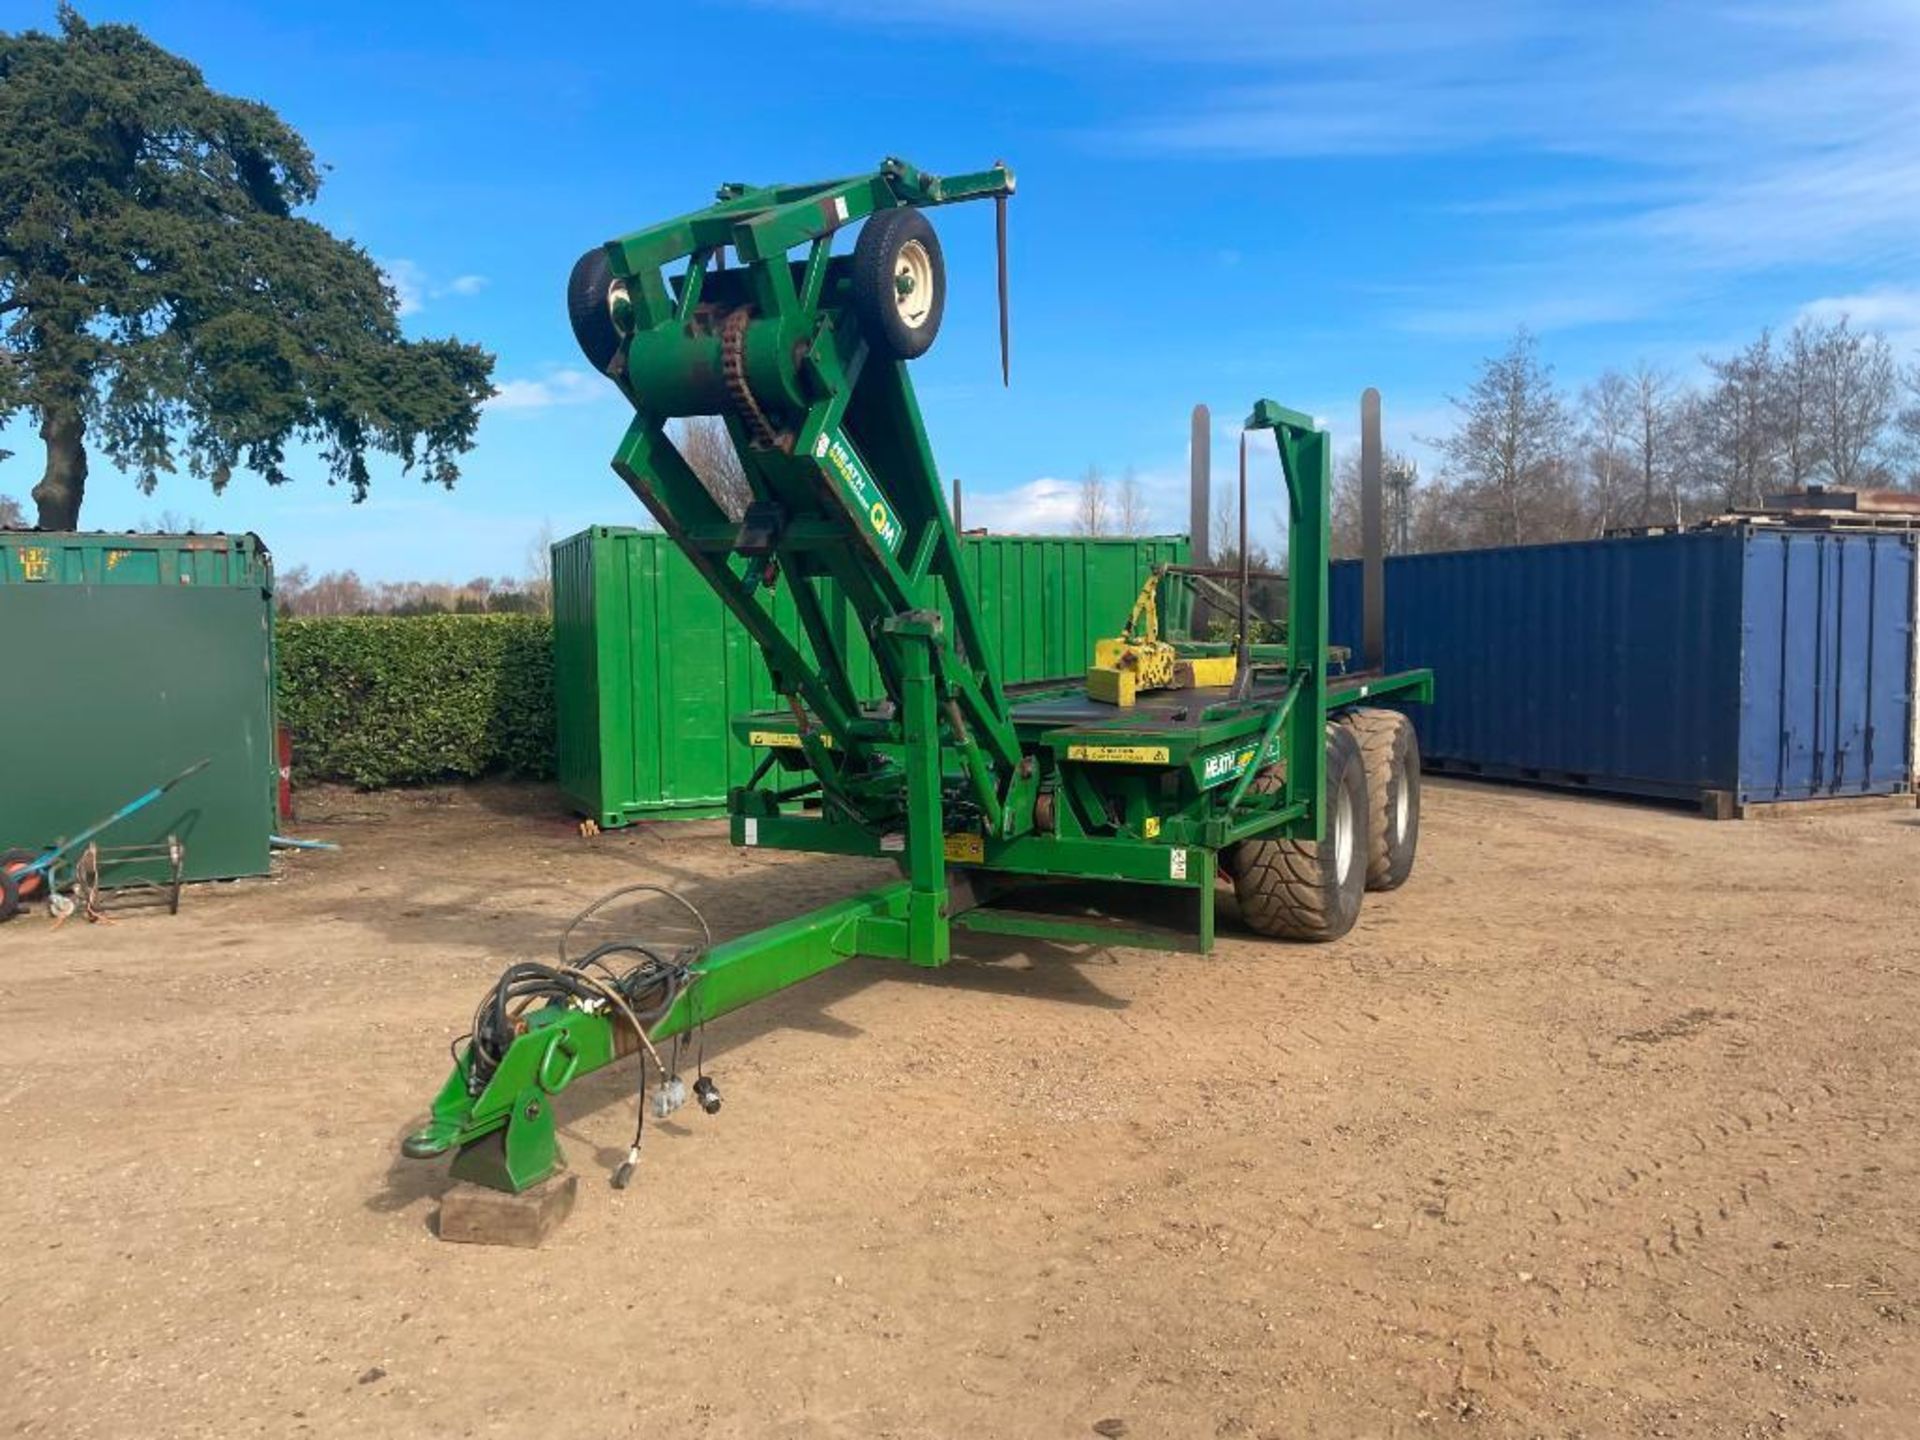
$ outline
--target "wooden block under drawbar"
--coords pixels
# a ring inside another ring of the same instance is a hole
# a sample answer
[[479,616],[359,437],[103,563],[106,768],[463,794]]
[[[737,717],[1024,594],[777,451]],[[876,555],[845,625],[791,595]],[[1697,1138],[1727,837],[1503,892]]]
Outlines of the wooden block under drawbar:
[[512,1194],[467,1182],[457,1182],[442,1197],[437,1234],[444,1241],[537,1248],[571,1212],[577,1195],[578,1175],[567,1171],[521,1193]]

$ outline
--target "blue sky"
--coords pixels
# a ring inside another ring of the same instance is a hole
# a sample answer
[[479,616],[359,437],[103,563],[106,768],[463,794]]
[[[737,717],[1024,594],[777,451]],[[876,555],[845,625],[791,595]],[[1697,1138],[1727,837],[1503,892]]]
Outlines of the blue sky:
[[[1230,427],[1260,393],[1321,416],[1346,440],[1365,384],[1383,388],[1391,440],[1439,434],[1477,359],[1528,324],[1567,385],[1641,358],[1690,374],[1699,358],[1806,312],[1852,314],[1914,354],[1920,335],[1920,11],[1911,0],[1712,4],[1165,3],[1161,0],[828,0],[619,8],[490,4],[94,2],[90,20],[129,20],[201,65],[215,87],[274,105],[332,168],[315,213],[389,266],[417,335],[455,334],[497,350],[499,386],[458,489],[449,494],[383,469],[365,505],[309,476],[278,491],[242,474],[221,499],[183,476],[146,498],[96,460],[83,523],[109,529],[171,511],[210,528],[257,529],[285,564],[357,569],[368,579],[520,574],[532,536],[641,517],[606,462],[624,426],[624,403],[578,361],[561,306],[568,266],[589,244],[703,203],[721,180],[785,181],[858,171],[893,153],[938,172],[1008,160],[1021,180],[1011,213],[1015,385],[997,384],[990,207],[937,211],[952,291],[941,341],[915,369],[941,468],[967,480],[969,523],[1048,529],[1064,523],[1071,476],[1136,467],[1161,528],[1184,528],[1187,409],[1204,399],[1220,421],[1216,475],[1230,474]],[[24,498],[40,468],[34,436],[14,425],[0,490]],[[0,28],[52,25],[53,5],[7,2]]]

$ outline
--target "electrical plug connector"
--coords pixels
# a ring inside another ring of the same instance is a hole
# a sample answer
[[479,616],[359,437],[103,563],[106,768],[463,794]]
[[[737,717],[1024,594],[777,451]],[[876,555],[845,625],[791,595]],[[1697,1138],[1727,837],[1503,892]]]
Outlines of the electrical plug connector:
[[618,1167],[612,1178],[612,1186],[617,1189],[627,1188],[637,1168],[640,1154],[639,1146],[636,1144],[629,1149],[626,1160]]
[[656,1118],[665,1120],[686,1102],[688,1092],[684,1080],[677,1074],[666,1078],[652,1096],[651,1105]]

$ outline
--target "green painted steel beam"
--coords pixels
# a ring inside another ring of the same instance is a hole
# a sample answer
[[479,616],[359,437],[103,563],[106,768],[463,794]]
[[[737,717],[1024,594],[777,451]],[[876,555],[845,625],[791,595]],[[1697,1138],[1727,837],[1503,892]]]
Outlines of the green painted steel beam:
[[[553,1003],[526,1016],[525,1026],[477,1094],[471,1093],[472,1051],[463,1051],[434,1102],[428,1123],[405,1140],[404,1152],[417,1159],[456,1150],[473,1158],[456,1164],[456,1175],[517,1192],[548,1177],[558,1162],[552,1102],[569,1084],[640,1049],[616,1013]],[[692,981],[648,1034],[656,1044],[802,981],[859,954],[883,953],[898,946],[893,933],[908,912],[908,885],[899,881],[714,947],[691,967]],[[493,1135],[505,1130],[504,1155]]]
[[1197,945],[1197,938],[1164,930],[1018,912],[983,907],[954,916],[954,925],[970,932],[1020,938],[1036,938],[1062,943],[1177,951],[1209,948]]

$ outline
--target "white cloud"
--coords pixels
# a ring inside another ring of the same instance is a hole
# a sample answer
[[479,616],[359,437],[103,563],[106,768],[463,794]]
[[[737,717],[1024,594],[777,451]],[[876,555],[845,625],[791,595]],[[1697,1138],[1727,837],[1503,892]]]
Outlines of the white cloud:
[[495,396],[487,402],[488,409],[528,411],[585,403],[606,397],[610,390],[609,381],[583,368],[561,367],[549,371],[545,376],[535,379],[511,379],[499,382]]
[[985,492],[966,491],[963,496],[963,523],[969,528],[983,528],[1000,533],[1066,533],[1072,529],[1079,497],[1079,482],[1048,477],[1037,479],[1009,490]]
[[1857,328],[1890,331],[1920,329],[1920,288],[1889,286],[1854,294],[1820,298],[1803,305],[1797,317],[1825,323],[1848,317]]
[[[1017,534],[1068,534],[1074,532],[1081,502],[1082,480],[1042,477],[1008,489],[992,490],[966,489],[963,494],[963,521],[967,528]],[[1133,475],[1144,511],[1142,534],[1185,533],[1188,525],[1188,479],[1185,472],[1134,469]],[[1115,523],[1118,493],[1127,471],[1101,470],[1107,493],[1109,524]]]
[[404,317],[417,313],[424,308],[427,286],[425,274],[419,265],[410,259],[397,258],[377,261],[398,298],[397,315]]
[[1536,7],[1530,23],[1485,28],[1465,46],[1446,34],[1429,35],[1412,65],[1358,43],[1347,60],[1329,53],[1305,83],[1228,85],[1200,105],[1137,125],[1136,140],[1149,148],[1229,158],[1407,154],[1546,158],[1545,181],[1467,203],[1522,218],[1520,225],[1491,224],[1484,258],[1436,274],[1432,300],[1410,307],[1406,328],[1453,335],[1499,334],[1522,322],[1538,331],[1640,320],[1714,288],[1718,277],[1797,265],[1910,263],[1920,219],[1920,86],[1920,9],[1868,0],[1758,7]]
[[443,283],[436,280],[416,261],[403,257],[376,260],[398,297],[397,314],[404,318],[424,310],[429,301],[451,296],[470,297],[479,293],[488,283],[488,277],[471,273],[458,275]]
[[1886,286],[1851,294],[1819,298],[1801,306],[1794,319],[1827,323],[1847,318],[1856,330],[1874,331],[1883,335],[1903,364],[1920,357],[1920,287]]
[[1515,218],[1488,222],[1477,258],[1432,266],[1425,293],[1411,297],[1407,328],[1444,334],[1499,334],[1521,321],[1538,330],[1638,321],[1715,291],[1725,277],[1789,266],[1839,265],[1912,274],[1920,225],[1920,8],[1911,0],[1783,0],[1705,5],[1545,0],[1354,0],[1273,20],[1270,0],[1217,0],[1200,24],[1187,0],[925,0],[907,21],[879,0],[785,0],[787,4],[890,25],[924,23],[1116,49],[1161,65],[1165,82],[1140,86],[1141,111],[1086,136],[1090,144],[1221,160],[1412,156],[1455,158],[1445,210],[1482,210]]

